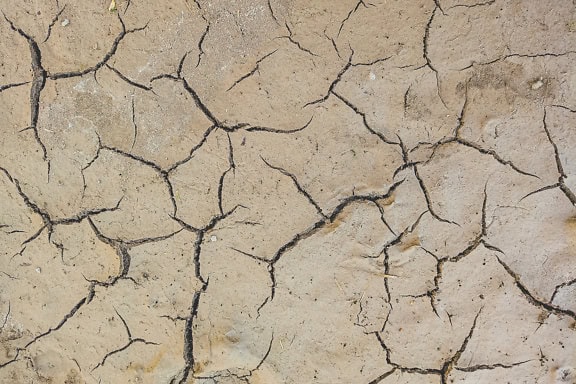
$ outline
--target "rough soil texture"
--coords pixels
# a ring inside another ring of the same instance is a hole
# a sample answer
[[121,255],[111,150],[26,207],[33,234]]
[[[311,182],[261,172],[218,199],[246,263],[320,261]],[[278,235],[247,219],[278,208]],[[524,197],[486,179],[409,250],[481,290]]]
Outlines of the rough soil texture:
[[0,1],[0,383],[203,383],[208,384],[375,383],[576,383],[576,6],[573,1],[467,0],[231,0],[119,1],[111,12],[108,1]]

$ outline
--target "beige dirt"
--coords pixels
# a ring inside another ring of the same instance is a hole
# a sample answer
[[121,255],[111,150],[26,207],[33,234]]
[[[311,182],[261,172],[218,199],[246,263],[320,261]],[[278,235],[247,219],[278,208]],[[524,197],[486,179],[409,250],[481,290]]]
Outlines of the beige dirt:
[[0,0],[0,269],[0,383],[84,383],[321,384],[576,383],[576,5],[575,1],[501,0],[185,0],[163,1],[123,0],[64,1]]

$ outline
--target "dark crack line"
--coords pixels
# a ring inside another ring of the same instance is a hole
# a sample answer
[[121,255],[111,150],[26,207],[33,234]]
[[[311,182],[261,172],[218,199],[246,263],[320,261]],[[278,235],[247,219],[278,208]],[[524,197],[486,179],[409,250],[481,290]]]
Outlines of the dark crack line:
[[442,371],[439,369],[427,369],[416,367],[408,367],[402,366],[392,361],[391,356],[391,350],[387,346],[384,341],[379,332],[373,332],[379,343],[381,347],[386,353],[386,360],[387,364],[392,366],[394,370],[398,370],[405,373],[417,374],[426,375],[434,375],[442,377]]
[[[253,375],[254,372],[260,369],[260,368],[268,357],[271,351],[274,339],[274,334],[272,334],[271,337],[267,350],[260,361],[256,366],[255,368],[249,370],[249,373],[248,373],[244,375],[233,375],[240,379],[244,379],[249,377]],[[245,382],[249,383],[249,380]]]
[[153,169],[163,181],[165,183],[170,199],[173,209],[173,216],[175,216],[177,212],[177,205],[174,193],[172,184],[169,178],[169,170],[165,170],[161,167],[153,162],[144,158],[111,146],[101,145],[101,149],[107,150],[140,163]]
[[152,87],[141,84],[127,77],[114,67],[107,63],[105,64],[104,64],[107,68],[111,70],[121,79],[130,85],[143,90],[148,91],[153,91]]
[[[503,159],[496,151],[489,149],[484,148],[475,143],[459,137],[448,137],[438,142],[433,144],[425,143],[419,143],[417,147],[421,145],[430,145],[432,148],[432,153],[428,159],[423,163],[425,164],[429,163],[435,156],[438,149],[444,145],[448,145],[453,143],[461,145],[475,150],[482,154],[491,156],[495,160],[501,164],[509,167],[518,173],[523,175],[532,177],[540,179],[540,177],[536,175],[523,170],[517,167],[512,161]],[[417,148],[415,147],[413,150]]]
[[488,6],[493,4],[497,1],[495,0],[491,0],[483,2],[469,5],[465,4],[459,4],[452,6],[446,10],[451,10],[451,9],[464,7],[467,8],[473,8],[483,6]]
[[427,67],[434,72],[436,80],[436,84],[437,94],[444,107],[447,108],[447,106],[444,100],[440,91],[440,82],[439,73],[437,69],[432,63],[429,57],[429,47],[430,31],[434,18],[436,14],[436,10],[440,9],[441,13],[445,14],[444,13],[438,2],[438,0],[434,0],[435,6],[427,23],[425,29],[423,39],[423,57],[426,63],[422,66],[415,69]]
[[378,132],[371,128],[367,121],[366,114],[358,109],[355,105],[338,93],[334,89],[331,93],[343,102],[343,103],[351,109],[358,115],[362,118],[363,123],[366,129],[372,134],[376,136],[383,142],[387,144],[395,145],[399,145],[399,143],[390,140],[385,137],[382,133]]
[[55,327],[51,327],[46,331],[36,336],[23,347],[26,349],[40,339],[60,329],[69,319],[73,317],[82,306],[87,302],[88,296],[81,299],[64,317]]
[[417,165],[413,165],[414,174],[417,180],[424,195],[427,206],[430,213],[435,219],[442,222],[456,225],[460,226],[459,224],[453,221],[445,219],[441,217],[437,214],[432,206],[432,202],[430,197],[429,192],[424,182],[419,173]]
[[547,52],[535,54],[523,54],[515,53],[506,55],[503,59],[507,59],[511,57],[529,58],[548,57],[560,57],[572,54],[576,54],[576,51],[567,51],[565,52],[556,53],[552,52]]
[[176,74],[177,79],[178,78],[182,78],[182,73],[184,66],[184,64],[187,58],[191,51],[187,51],[182,57],[179,62]]
[[300,194],[304,196],[322,218],[327,219],[327,217],[324,213],[321,207],[315,201],[312,197],[300,184],[297,179],[295,175],[278,166],[274,166],[261,156],[260,157],[263,162],[269,167],[273,169],[290,178]]
[[[186,320],[184,335],[184,356],[185,364],[179,384],[186,383],[191,373],[194,374],[195,367],[194,346],[194,339],[193,335],[194,321],[197,317],[199,308],[201,295],[206,292],[209,282],[209,278],[204,278],[201,272],[201,248],[206,233],[211,230],[220,222],[235,212],[237,208],[243,206],[237,206],[225,213],[213,217],[204,227],[199,229],[191,226],[180,219],[173,217],[183,228],[196,233],[197,237],[194,246],[194,256],[193,256],[195,276],[202,284],[201,288],[195,292],[192,301],[190,308],[190,313]],[[175,383],[175,378],[170,382]]]
[[20,184],[19,180],[11,176],[11,174],[4,168],[0,167],[0,169],[8,178],[12,182],[16,188],[20,196],[23,200],[26,206],[33,211],[33,212],[41,217],[44,225],[32,238],[26,241],[23,245],[31,241],[35,238],[46,228],[48,229],[49,239],[53,229],[53,222],[50,216],[46,211],[42,209],[34,202],[24,193]]
[[334,38],[328,36],[326,32],[326,28],[327,29],[326,27],[323,32],[325,38],[329,40],[331,43],[334,49],[337,54],[338,58],[342,59],[342,57],[340,53],[340,51]]
[[341,21],[339,29],[337,35],[337,37],[339,37],[343,28],[345,24],[354,13],[358,11],[358,10],[361,4],[363,6],[368,9],[368,5],[369,5],[374,6],[374,5],[369,3],[367,5],[363,0],[359,0],[355,6],[355,7],[350,10],[345,18]]
[[11,88],[20,86],[29,84],[31,82],[27,81],[25,82],[13,83],[4,85],[0,85],[0,92]]
[[[467,247],[456,255],[451,257],[440,258],[430,251],[423,247],[420,248],[436,259],[436,273],[433,280],[434,284],[434,287],[423,294],[414,296],[412,297],[422,297],[426,296],[429,298],[432,309],[438,318],[441,318],[436,307],[437,295],[440,291],[440,284],[443,274],[443,268],[445,263],[448,262],[454,263],[458,262],[476,250],[480,245],[484,245],[487,249],[503,253],[499,248],[492,246],[485,241],[484,238],[487,234],[486,214],[487,200],[487,182],[484,188],[484,196],[482,206],[481,227],[481,231],[475,239],[471,241]],[[450,323],[451,319],[449,315]]]
[[458,362],[462,354],[465,350],[469,342],[472,337],[477,324],[477,321],[482,311],[481,307],[474,319],[473,323],[467,335],[463,341],[460,347],[452,357],[452,358],[446,361],[445,362],[441,370],[442,373],[441,378],[441,384],[447,384],[449,381],[448,376],[452,370]]
[[508,265],[497,256],[495,256],[497,260],[511,277],[514,279],[515,284],[527,300],[531,304],[548,312],[553,313],[559,316],[566,315],[576,320],[576,312],[568,309],[564,309],[550,303],[545,302],[535,297],[524,285],[521,281],[520,276],[513,271]]
[[[565,183],[567,176],[563,168],[558,147],[553,139],[551,134],[548,128],[546,120],[547,116],[547,111],[545,106],[543,109],[543,127],[549,141],[552,146],[554,151],[556,164],[559,175],[558,182],[556,185],[560,189],[573,205],[576,205],[576,196]],[[536,191],[532,193],[536,193],[540,191]],[[566,108],[568,110],[572,112],[570,109]]]
[[59,18],[66,8],[66,3],[57,13],[50,23],[48,27],[47,35],[46,36],[42,43],[43,43],[47,42],[51,35],[52,29],[55,24],[58,20]]
[[522,197],[519,201],[520,202],[525,199],[531,196],[539,193],[542,192],[553,189],[558,188],[561,186],[561,183],[555,183],[555,184],[542,187],[536,190],[529,193]]
[[[202,35],[199,40],[198,45],[197,45],[199,53],[198,52],[198,57],[196,65],[196,68],[198,68],[200,64],[202,58],[205,54],[205,52],[203,48],[203,44],[207,35],[208,35],[210,28],[210,24],[207,19],[203,16],[202,15],[203,19],[207,22],[206,27]],[[180,77],[180,71],[177,76]]]
[[464,124],[464,116],[468,106],[469,101],[468,94],[468,82],[466,82],[465,89],[464,103],[463,104],[461,110],[457,119],[457,124],[454,133],[454,137],[459,138],[461,129]]
[[494,150],[488,149],[483,148],[474,143],[464,139],[460,138],[456,138],[452,140],[457,143],[474,149],[483,154],[489,155],[497,161],[503,165],[508,166],[518,173],[523,175],[532,177],[539,178],[537,175],[524,171],[515,166],[513,162],[509,160],[505,160],[498,155]]
[[99,208],[90,210],[84,210],[74,216],[65,218],[58,219],[54,219],[51,223],[53,225],[67,225],[72,224],[79,223],[85,219],[102,213],[108,212],[112,212],[117,210],[120,208],[120,204],[124,197],[122,196],[114,207],[107,208],[107,207],[103,208]]
[[312,105],[313,105],[324,102],[328,99],[330,95],[334,90],[335,86],[340,82],[342,77],[345,73],[352,65],[352,60],[353,54],[353,50],[349,57],[348,61],[344,66],[339,72],[336,77],[334,81],[331,83],[327,92],[324,96],[319,99],[309,102],[308,102],[303,106],[306,107]]
[[221,122],[217,119],[201,100],[199,96],[193,88],[192,88],[185,78],[180,79],[180,80],[184,86],[184,89],[191,95],[193,100],[194,100],[195,104],[213,124],[217,126],[221,126]]
[[256,63],[253,69],[244,75],[242,76],[231,85],[226,91],[227,92],[234,88],[236,86],[244,80],[252,76],[257,72],[259,73],[260,68],[260,64],[267,58],[271,56],[273,54],[279,50],[277,49],[273,51],[272,51],[256,61]]
[[543,123],[543,127],[549,141],[553,148],[555,155],[555,159],[557,167],[558,172],[560,175],[560,184],[565,177],[566,179],[566,175],[563,169],[559,153],[559,150],[556,144],[552,138],[552,136],[548,128],[546,120],[547,116],[547,111],[545,106],[543,109],[543,117],[542,121]]
[[348,197],[342,200],[333,210],[329,215],[326,215],[321,219],[314,223],[307,229],[298,233],[294,236],[277,250],[271,259],[267,259],[269,265],[268,269],[272,283],[270,295],[258,308],[258,313],[268,303],[274,300],[276,289],[275,264],[281,259],[283,255],[297,246],[302,241],[312,236],[327,225],[333,223],[344,209],[350,205],[357,202],[370,202],[374,203],[381,199],[385,199],[391,196],[394,192],[404,181],[404,179],[391,185],[386,193],[382,194],[354,195]]
[[549,303],[553,303],[554,300],[560,289],[576,284],[576,278],[575,278],[571,280],[560,284],[556,286],[554,291],[549,301]]
[[46,72],[42,65],[41,52],[38,45],[34,39],[20,28],[16,27],[14,23],[2,12],[4,18],[9,24],[12,30],[16,32],[22,37],[26,39],[28,43],[31,56],[31,66],[33,77],[30,90],[30,126],[22,131],[29,129],[33,130],[35,139],[39,146],[41,147],[43,155],[43,160],[47,162],[47,149],[41,139],[37,128],[37,124],[39,116],[39,105],[41,92],[45,86],[47,73]]
[[380,204],[376,203],[375,204],[378,209],[380,213],[380,218],[382,222],[393,235],[396,236],[398,235],[389,224],[386,219],[385,217],[385,213],[384,209]]
[[573,205],[576,205],[576,195],[564,184],[566,183],[561,183],[559,187],[560,189],[570,201]]
[[134,131],[134,133],[132,142],[131,146],[131,150],[133,149],[138,135],[138,126],[136,122],[135,109],[135,104],[134,95],[132,95],[131,101],[132,123]]
[[[118,250],[117,252],[121,259],[128,260],[129,265],[130,256],[127,253],[128,249],[145,244],[163,241],[173,237],[185,229],[181,228],[173,232],[163,235],[129,240],[117,238],[112,238],[104,235],[97,227],[90,216],[87,217],[97,237],[103,242]],[[120,269],[124,271],[127,267],[125,266]],[[125,277],[126,273],[121,276]]]
[[97,133],[98,145],[95,156],[83,167],[81,169],[81,174],[83,182],[82,200],[84,198],[87,187],[85,175],[84,173],[99,157],[102,146],[102,144],[100,136]]
[[376,384],[380,383],[385,379],[394,373],[397,369],[398,368],[392,368],[392,369],[386,372],[374,379],[369,382],[368,384]]
[[455,370],[466,372],[474,372],[480,370],[493,370],[499,368],[507,369],[515,367],[532,361],[533,360],[525,360],[525,361],[509,364],[505,364],[499,363],[487,365],[488,364],[482,364],[473,366],[465,367],[454,367]]
[[193,147],[191,149],[187,157],[175,163],[165,171],[169,174],[171,173],[180,166],[186,163],[194,157],[196,151],[200,149],[205,143],[210,135],[217,127],[214,124],[205,131],[201,140]]
[[125,320],[115,308],[114,309],[116,313],[121,320],[128,336],[128,342],[123,346],[117,349],[107,353],[103,358],[101,362],[96,365],[92,370],[93,371],[102,366],[103,366],[108,358],[129,348],[133,344],[138,343],[142,343],[146,345],[159,345],[158,343],[146,341],[145,339],[141,338],[133,338],[130,330]]
[[228,143],[229,147],[228,158],[229,168],[223,172],[219,180],[217,195],[218,197],[218,203],[220,215],[224,215],[223,204],[223,196],[224,182],[227,175],[231,172],[235,173],[235,165],[234,158],[232,141],[229,133],[227,133]]
[[96,63],[95,65],[79,71],[61,72],[52,74],[51,72],[47,74],[48,78],[52,80],[56,80],[64,78],[80,77],[90,73],[95,72],[107,64],[107,63],[117,51],[119,45],[126,35],[144,30],[148,26],[148,22],[144,26],[127,30],[125,25],[119,13],[116,13],[119,21],[121,25],[121,31],[116,37],[110,49],[105,55],[100,62]]
[[313,101],[307,103],[302,107],[305,107],[325,102],[329,98],[330,94],[334,94],[334,89],[341,80],[344,75],[349,69],[353,67],[364,66],[371,66],[378,63],[386,61],[393,56],[388,56],[383,58],[377,59],[371,62],[363,63],[353,63],[352,61],[354,50],[351,50],[351,53],[347,62],[337,75],[334,81],[330,85],[326,94],[322,97]]
[[276,23],[276,24],[280,25],[279,21],[273,9],[271,2],[271,0],[267,0],[267,5],[269,10],[272,17]]
[[285,23],[285,26],[289,33],[289,35],[287,36],[281,36],[278,38],[284,38],[289,40],[289,42],[296,46],[298,49],[311,55],[312,56],[319,56],[310,50],[302,46],[302,44],[298,41],[294,39],[292,30],[291,29],[288,24],[289,23]]
[[[6,325],[11,312],[11,303],[12,302],[8,301],[8,307],[6,315],[5,314],[4,319],[2,324],[0,327],[0,335],[4,329],[4,328]],[[9,276],[9,275],[5,273],[5,274]]]
[[289,130],[285,130],[268,127],[260,126],[247,126],[243,128],[245,131],[250,132],[263,132],[281,134],[292,134],[297,133],[304,130],[305,129],[310,125],[314,117],[313,115],[308,121],[306,124],[301,127]]

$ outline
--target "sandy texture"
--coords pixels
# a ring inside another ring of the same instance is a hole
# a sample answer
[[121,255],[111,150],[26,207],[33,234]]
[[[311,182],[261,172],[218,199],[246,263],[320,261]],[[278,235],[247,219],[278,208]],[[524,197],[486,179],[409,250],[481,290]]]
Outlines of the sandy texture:
[[0,1],[0,46],[0,383],[165,383],[240,384],[318,383],[323,384],[576,383],[576,6],[573,1],[467,0],[183,0],[167,1],[117,0],[114,10],[107,1]]

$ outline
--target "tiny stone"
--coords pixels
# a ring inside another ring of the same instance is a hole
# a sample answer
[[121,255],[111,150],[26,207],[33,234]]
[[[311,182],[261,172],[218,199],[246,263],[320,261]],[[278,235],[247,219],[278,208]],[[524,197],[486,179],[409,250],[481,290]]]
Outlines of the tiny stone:
[[64,19],[61,23],[62,27],[66,27],[70,22],[68,19]]
[[217,241],[217,237],[214,235],[213,234],[210,238],[210,241],[214,242]]
[[41,273],[41,269],[42,268],[38,267],[34,270],[38,273]]
[[537,90],[543,86],[544,84],[542,80],[540,79],[533,83],[532,84],[531,86],[532,90]]

